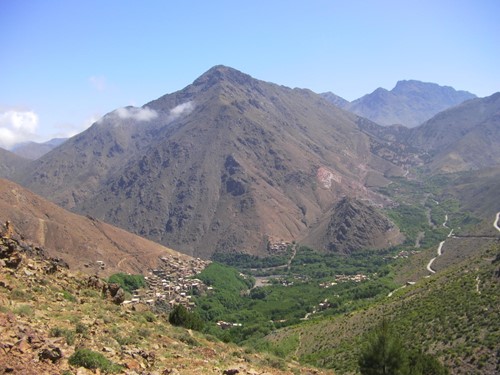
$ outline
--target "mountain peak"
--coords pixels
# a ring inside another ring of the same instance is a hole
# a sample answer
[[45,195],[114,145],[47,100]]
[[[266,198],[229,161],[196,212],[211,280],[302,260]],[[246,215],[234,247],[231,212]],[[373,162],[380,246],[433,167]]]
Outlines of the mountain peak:
[[414,127],[424,122],[443,110],[459,104],[470,99],[475,98],[475,95],[465,91],[458,91],[449,86],[441,86],[435,83],[431,83],[414,80],[400,80],[393,89],[389,91],[380,87],[370,94],[364,96],[352,102],[348,109],[356,114],[367,118],[381,125],[388,126],[395,124],[402,124],[408,127]]
[[222,65],[216,65],[210,69],[193,82],[193,86],[202,86],[200,85],[212,86],[223,81],[227,81],[231,83],[242,84],[246,84],[253,79],[251,76],[241,72],[233,68]]

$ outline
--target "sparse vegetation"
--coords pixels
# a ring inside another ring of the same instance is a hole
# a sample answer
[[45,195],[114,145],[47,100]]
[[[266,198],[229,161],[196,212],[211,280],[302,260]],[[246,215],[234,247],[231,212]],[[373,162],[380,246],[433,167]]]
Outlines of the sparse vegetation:
[[114,363],[109,360],[100,353],[87,349],[77,349],[75,353],[70,356],[68,362],[72,365],[78,367],[84,367],[88,369],[99,369],[106,372],[111,373],[116,373],[120,371],[121,367]]
[[15,308],[13,310],[14,314],[27,317],[32,316],[34,315],[34,311],[32,307],[30,305],[22,304],[24,305],[19,305]]
[[74,345],[75,341],[75,331],[70,330],[58,327],[54,327],[50,329],[49,335],[52,337],[65,337],[67,345]]

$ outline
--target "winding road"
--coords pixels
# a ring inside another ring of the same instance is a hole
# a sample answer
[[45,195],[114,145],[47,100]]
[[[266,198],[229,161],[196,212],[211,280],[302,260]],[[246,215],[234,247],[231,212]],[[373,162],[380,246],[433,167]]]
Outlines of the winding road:
[[427,265],[426,269],[430,272],[432,273],[436,273],[436,271],[431,268],[432,263],[434,262],[436,258],[442,255],[442,248],[445,242],[446,241],[441,241],[438,247],[437,252],[437,256],[431,259]]
[[[442,249],[444,245],[445,241],[441,241],[438,247],[437,252],[437,256],[431,259],[427,265],[426,269],[433,274],[437,272],[431,267],[433,263],[438,257],[442,255]],[[500,223],[500,212],[497,212],[494,220],[493,225],[496,230],[500,232],[499,221]],[[479,288],[480,282],[479,276],[477,276],[476,281],[476,290],[479,295],[481,293]],[[388,294],[388,297],[391,297],[393,294],[395,292],[406,287],[405,285],[401,287],[394,290]],[[448,216],[446,213],[444,222],[442,226],[447,228]],[[449,238],[453,236],[453,227],[447,236]],[[428,277],[430,276],[425,276]]]
[[493,224],[493,225],[495,228],[496,229],[500,232],[500,227],[498,225],[500,218],[500,212],[497,212],[495,220]]

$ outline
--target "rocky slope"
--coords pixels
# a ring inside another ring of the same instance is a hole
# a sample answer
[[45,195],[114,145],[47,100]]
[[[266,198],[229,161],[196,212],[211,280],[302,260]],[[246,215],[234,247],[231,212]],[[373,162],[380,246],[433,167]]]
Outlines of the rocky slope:
[[500,92],[487,97],[470,100],[460,105],[442,112],[420,126],[411,130],[405,142],[429,154],[428,168],[432,171],[451,172],[473,170],[490,167],[500,164]]
[[333,103],[360,116],[367,118],[381,125],[387,126],[396,124],[400,124],[411,128],[421,124],[443,110],[459,104],[467,100],[475,98],[475,95],[464,91],[457,91],[450,87],[442,86],[432,83],[427,83],[414,80],[404,80],[398,82],[394,88],[389,91],[382,88],[378,88],[373,92],[351,102],[347,103],[328,93],[322,94],[327,99],[333,98]]
[[388,182],[383,175],[401,175],[403,170],[370,151],[370,137],[358,128],[358,117],[331,105],[319,96],[307,90],[292,89],[257,80],[232,68],[217,65],[181,91],[164,96],[140,108],[121,108],[107,115],[87,130],[33,163],[19,180],[36,192],[67,208],[93,216],[189,254],[208,258],[215,252],[242,251],[265,256],[267,236],[291,241],[307,234],[310,226],[322,218],[342,196],[346,195],[383,203],[383,198],[366,188],[367,178],[382,185]]
[[[111,372],[132,375],[191,374],[264,374],[273,375],[294,373],[299,374],[333,374],[332,372],[310,369],[263,354],[224,344],[199,333],[170,325],[166,316],[153,314],[146,305],[137,305],[132,309],[113,303],[103,290],[112,287],[103,281],[73,272],[44,257],[34,248],[2,235],[0,241],[0,374],[21,374],[26,375],[49,374],[70,374],[87,375]],[[86,352],[93,357],[85,359],[76,355]]]
[[[137,273],[144,272],[148,269],[156,267],[161,257],[169,257],[174,256],[187,259],[191,258],[175,251],[92,218],[78,215],[65,210],[10,181],[0,178],[0,224],[10,220],[14,232],[18,234],[20,238],[28,239],[34,245],[44,249],[47,255],[63,259],[72,268],[92,273],[99,272],[101,276],[108,275],[119,271]],[[98,262],[104,262],[104,267],[102,268]]]
[[354,199],[345,197],[337,203],[331,211],[329,216],[315,227],[305,239],[301,240],[301,244],[304,244],[321,251],[330,251],[347,254],[360,250],[369,248],[374,249],[386,248],[398,243],[402,243],[403,237],[398,228],[373,207],[361,201]]

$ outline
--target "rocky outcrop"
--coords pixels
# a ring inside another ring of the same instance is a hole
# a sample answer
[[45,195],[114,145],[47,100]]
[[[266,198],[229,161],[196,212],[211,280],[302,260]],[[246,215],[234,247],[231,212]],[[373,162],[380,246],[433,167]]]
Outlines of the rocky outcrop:
[[360,200],[344,197],[335,206],[332,210],[327,220],[320,222],[318,226],[313,229],[312,235],[300,242],[304,244],[320,250],[348,254],[363,249],[376,249],[385,248],[402,242],[403,237],[396,226],[376,208]]

